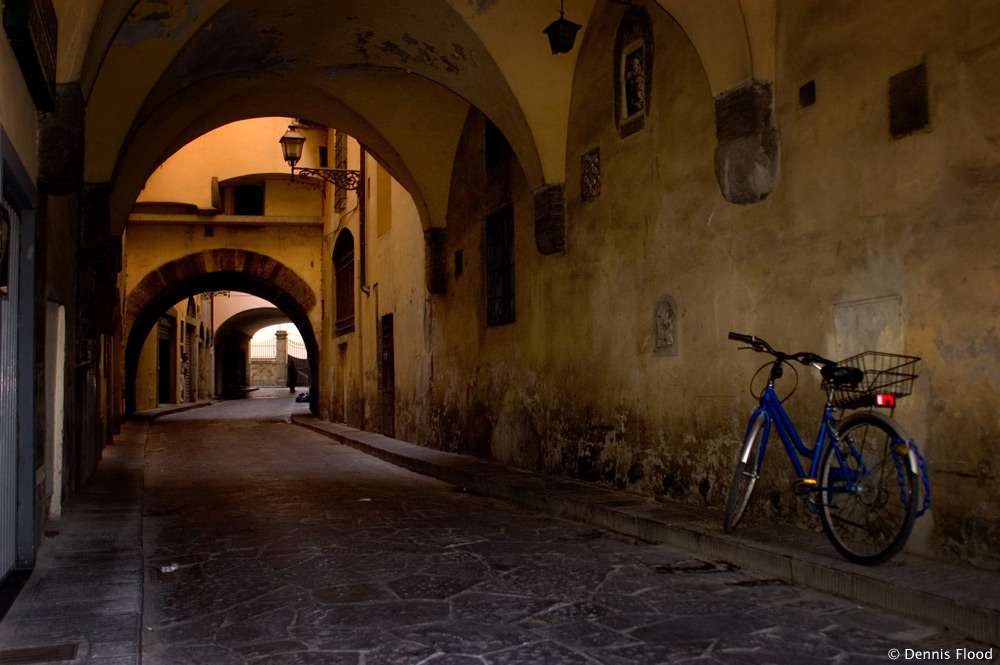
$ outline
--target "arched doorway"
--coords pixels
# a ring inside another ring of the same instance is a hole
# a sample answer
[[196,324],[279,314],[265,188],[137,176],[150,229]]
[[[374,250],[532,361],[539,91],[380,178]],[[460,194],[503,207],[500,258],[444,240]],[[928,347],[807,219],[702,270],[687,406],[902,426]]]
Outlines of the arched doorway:
[[126,413],[135,412],[136,374],[142,349],[148,335],[163,314],[176,303],[196,294],[211,291],[239,291],[255,295],[271,302],[299,329],[308,353],[310,368],[310,406],[313,412],[317,411],[319,395],[318,373],[319,349],[313,318],[318,302],[311,287],[292,270],[269,257],[245,250],[219,249],[190,255],[169,263],[149,273],[127,297],[125,327],[127,338],[125,357]]

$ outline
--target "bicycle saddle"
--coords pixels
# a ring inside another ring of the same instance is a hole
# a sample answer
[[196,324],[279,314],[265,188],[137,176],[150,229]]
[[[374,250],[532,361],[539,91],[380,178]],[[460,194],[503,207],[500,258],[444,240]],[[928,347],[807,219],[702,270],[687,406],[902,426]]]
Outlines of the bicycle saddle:
[[860,368],[831,365],[827,365],[822,368],[821,373],[824,380],[836,385],[856,385],[864,380],[864,373]]

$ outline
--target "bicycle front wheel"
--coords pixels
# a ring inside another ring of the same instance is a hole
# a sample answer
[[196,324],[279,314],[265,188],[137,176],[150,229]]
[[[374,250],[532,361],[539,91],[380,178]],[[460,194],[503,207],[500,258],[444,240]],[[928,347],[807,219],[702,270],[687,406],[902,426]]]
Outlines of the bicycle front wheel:
[[888,560],[903,548],[913,527],[917,511],[919,480],[909,464],[907,438],[896,423],[888,417],[873,412],[853,414],[842,421],[837,430],[837,446],[827,446],[820,467],[820,513],[824,530],[837,551],[849,561],[866,565],[876,565]]
[[742,447],[728,494],[723,525],[725,533],[731,533],[740,522],[745,512],[760,473],[764,447],[767,433],[766,418],[764,412],[758,412],[752,421]]

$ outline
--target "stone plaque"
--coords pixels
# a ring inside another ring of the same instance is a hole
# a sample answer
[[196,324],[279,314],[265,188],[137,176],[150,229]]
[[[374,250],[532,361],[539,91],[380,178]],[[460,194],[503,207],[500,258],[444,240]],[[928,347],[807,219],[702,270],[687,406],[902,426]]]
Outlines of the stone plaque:
[[838,360],[870,350],[898,354],[904,353],[902,296],[898,295],[880,297],[836,304],[834,308],[834,319]]

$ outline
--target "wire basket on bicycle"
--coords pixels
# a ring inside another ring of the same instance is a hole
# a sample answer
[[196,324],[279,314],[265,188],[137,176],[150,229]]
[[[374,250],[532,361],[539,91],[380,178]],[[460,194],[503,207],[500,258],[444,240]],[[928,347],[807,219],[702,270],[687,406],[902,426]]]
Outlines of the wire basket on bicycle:
[[825,380],[822,386],[824,390],[833,390],[834,396],[832,403],[836,407],[848,409],[868,407],[876,404],[876,397],[881,395],[896,398],[911,394],[914,380],[918,376],[915,371],[919,357],[885,353],[873,351],[868,351],[838,362],[839,367],[853,367],[861,370],[865,377],[857,384],[836,384]]

